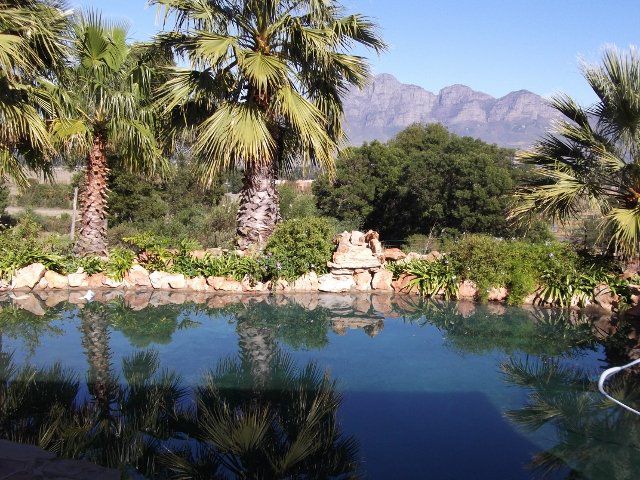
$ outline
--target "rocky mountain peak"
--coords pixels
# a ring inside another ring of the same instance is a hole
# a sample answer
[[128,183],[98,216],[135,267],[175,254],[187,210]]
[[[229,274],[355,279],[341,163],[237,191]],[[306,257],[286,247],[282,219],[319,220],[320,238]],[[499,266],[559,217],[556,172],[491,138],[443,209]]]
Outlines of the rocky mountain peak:
[[445,87],[435,94],[415,85],[403,84],[389,73],[375,76],[369,86],[362,90],[352,89],[347,93],[344,99],[346,127],[351,143],[355,145],[375,139],[385,141],[412,123],[441,123],[457,134],[472,136],[498,145],[521,148],[531,145],[548,127],[551,121],[557,114],[541,96],[527,90],[514,91],[498,99],[465,85],[457,84]]

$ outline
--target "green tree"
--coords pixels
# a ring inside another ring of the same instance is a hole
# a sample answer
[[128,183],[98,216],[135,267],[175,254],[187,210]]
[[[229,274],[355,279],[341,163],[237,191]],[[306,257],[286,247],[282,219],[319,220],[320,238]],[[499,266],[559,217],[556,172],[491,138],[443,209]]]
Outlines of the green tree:
[[45,121],[53,112],[41,78],[51,78],[62,65],[65,54],[64,41],[68,18],[63,3],[55,0],[0,0],[0,178],[11,177],[24,187],[28,186],[24,167],[34,170],[47,172],[50,166],[49,159],[53,152]]
[[73,68],[67,68],[61,79],[61,86],[58,90],[58,100],[63,109],[63,114],[53,123],[52,132],[56,140],[86,158],[86,168],[81,197],[81,214],[80,229],[76,246],[77,254],[107,255],[106,231],[107,225],[108,159],[107,155],[111,150],[116,151],[123,167],[152,174],[163,170],[165,165],[154,136],[155,118],[150,102],[152,70],[141,46],[130,47],[126,42],[127,31],[125,27],[105,22],[97,13],[89,12],[78,17],[74,25],[73,46]]
[[538,213],[562,222],[578,217],[584,210],[593,209],[603,217],[600,232],[614,231],[611,240],[621,252],[631,255],[639,254],[640,216],[640,56],[635,48],[624,54],[610,48],[605,52],[601,64],[593,66],[583,65],[583,75],[599,100],[592,107],[584,108],[566,94],[553,98],[552,105],[564,118],[530,150],[518,155],[521,160],[537,167],[538,176],[521,187],[516,196],[517,203],[512,212],[512,217],[526,220],[531,213]]
[[380,52],[384,45],[371,21],[360,15],[343,16],[340,4],[334,0],[235,0],[202,2],[197,0],[152,0],[176,18],[176,31],[160,34],[157,40],[172,47],[190,62],[190,68],[174,68],[172,77],[160,91],[161,102],[177,121],[175,127],[185,126],[195,128],[195,150],[201,160],[203,179],[210,181],[226,169],[242,165],[244,180],[237,220],[238,245],[242,248],[264,245],[280,218],[278,195],[275,182],[279,170],[296,164],[320,166],[331,172],[334,167],[334,155],[343,137],[341,95],[349,85],[363,86],[368,77],[368,65],[364,58],[346,53],[352,46],[360,44]]
[[315,182],[314,191],[321,212],[366,229],[371,228],[380,231],[385,239],[400,240],[417,233],[430,234],[450,230],[457,232],[479,232],[501,235],[508,234],[506,214],[514,177],[520,175],[511,162],[513,151],[466,137],[460,137],[450,133],[441,125],[412,125],[386,144],[376,142],[346,151],[338,162],[336,180],[331,183],[326,176]]

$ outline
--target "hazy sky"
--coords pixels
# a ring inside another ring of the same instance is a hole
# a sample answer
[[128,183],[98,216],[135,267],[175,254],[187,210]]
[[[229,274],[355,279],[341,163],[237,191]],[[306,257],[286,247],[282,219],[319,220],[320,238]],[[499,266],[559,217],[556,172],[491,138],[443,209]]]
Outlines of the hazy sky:
[[[416,84],[435,92],[447,85],[461,83],[495,96],[501,96],[513,90],[527,89],[546,96],[559,91],[567,92],[583,103],[592,102],[593,96],[580,75],[578,65],[581,58],[591,62],[597,61],[604,45],[616,45],[621,48],[640,44],[640,0],[351,0],[343,0],[349,11],[358,11],[374,18],[380,24],[383,35],[390,48],[381,57],[371,56],[374,73],[391,73],[403,82]],[[161,27],[156,21],[156,10],[141,0],[70,0],[75,7],[92,7],[100,9],[106,16],[126,18],[131,25],[131,39],[147,39]]]

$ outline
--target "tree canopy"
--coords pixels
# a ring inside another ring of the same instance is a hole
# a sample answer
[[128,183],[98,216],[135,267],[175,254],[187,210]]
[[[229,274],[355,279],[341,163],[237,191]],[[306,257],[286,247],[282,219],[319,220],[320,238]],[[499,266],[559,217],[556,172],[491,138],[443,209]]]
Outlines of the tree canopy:
[[320,177],[314,186],[320,212],[351,223],[358,227],[377,229],[384,238],[401,240],[412,234],[439,234],[445,231],[486,233],[501,236],[509,233],[506,215],[510,194],[518,177],[522,174],[512,163],[513,151],[467,137],[460,137],[448,132],[441,124],[410,126],[386,144],[375,142],[347,150],[337,162],[336,180],[333,184],[327,176]]

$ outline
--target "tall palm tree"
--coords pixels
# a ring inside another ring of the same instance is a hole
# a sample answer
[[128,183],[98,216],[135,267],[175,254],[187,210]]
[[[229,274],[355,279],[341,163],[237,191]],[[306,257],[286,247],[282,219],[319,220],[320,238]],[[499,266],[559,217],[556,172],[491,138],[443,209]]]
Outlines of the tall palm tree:
[[98,13],[91,12],[79,15],[74,25],[73,46],[73,68],[67,68],[61,79],[62,88],[58,89],[58,99],[63,109],[63,115],[54,122],[52,129],[54,139],[71,151],[86,157],[85,179],[81,195],[81,219],[76,251],[80,254],[106,255],[108,153],[114,152],[126,168],[152,174],[162,171],[166,163],[161,155],[154,136],[155,118],[149,101],[150,97],[152,70],[141,51],[144,47],[127,45],[127,27],[103,21]]
[[540,213],[556,220],[563,221],[576,217],[586,208],[593,208],[602,214],[605,227],[601,231],[613,231],[612,241],[623,254],[634,255],[639,254],[640,226],[640,55],[636,49],[623,53],[610,49],[605,51],[601,65],[583,67],[583,75],[598,98],[595,104],[587,108],[580,107],[569,95],[559,95],[552,100],[552,106],[565,117],[556,123],[554,130],[546,135],[530,150],[519,154],[519,159],[536,166],[538,174],[533,182],[524,186],[517,194],[517,203],[511,213],[513,218],[524,218],[533,213]]
[[243,249],[264,244],[280,219],[278,196],[275,184],[278,171],[296,164],[317,166],[333,171],[336,152],[343,138],[341,95],[349,85],[363,86],[368,78],[368,64],[364,58],[347,53],[351,47],[358,44],[380,51],[385,47],[371,21],[360,15],[343,16],[339,3],[334,0],[154,0],[150,2],[164,8],[167,15],[176,20],[176,30],[160,34],[157,41],[172,48],[190,63],[189,67],[172,68],[172,77],[160,90],[159,101],[175,120],[173,134],[185,127],[195,136],[195,150],[201,160],[201,171],[204,181],[210,181],[223,170],[241,166],[245,172],[237,220],[238,246]]
[[26,168],[47,173],[53,151],[45,121],[54,113],[42,83],[43,78],[51,78],[62,66],[65,56],[64,38],[68,27],[68,15],[64,10],[64,4],[55,0],[0,0],[0,178],[11,177],[22,186],[27,185]]

